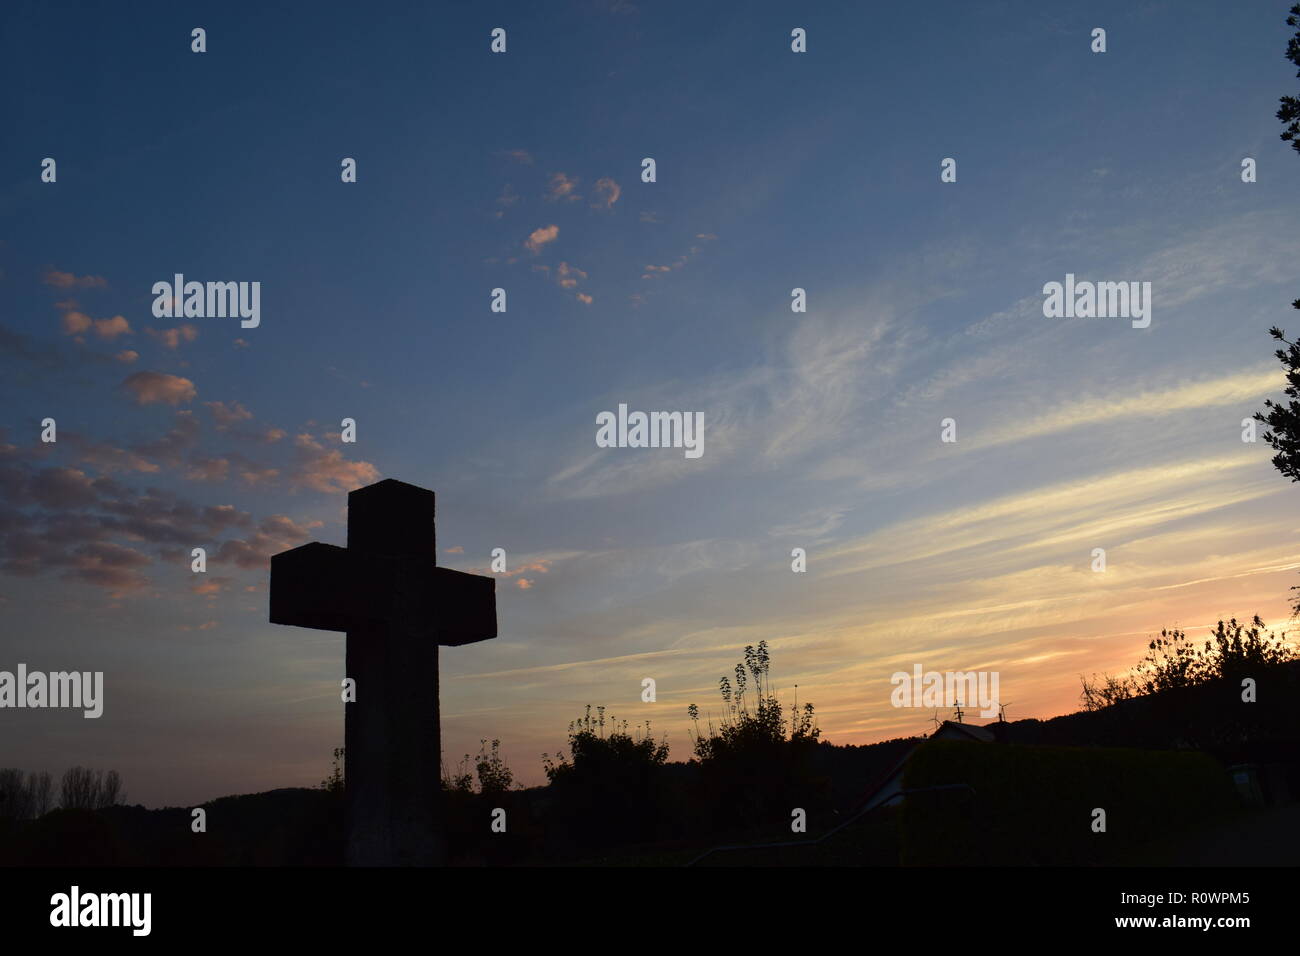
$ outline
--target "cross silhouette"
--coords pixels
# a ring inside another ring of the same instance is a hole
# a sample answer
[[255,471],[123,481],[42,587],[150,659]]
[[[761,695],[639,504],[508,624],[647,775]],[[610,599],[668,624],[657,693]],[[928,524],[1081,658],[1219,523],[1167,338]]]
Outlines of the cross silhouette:
[[346,548],[314,542],[273,556],[271,565],[270,622],[346,632],[346,676],[355,682],[355,700],[345,704],[345,779],[347,834],[346,859],[350,865],[427,865],[445,862],[445,846],[441,823],[441,754],[438,697],[438,646],[466,644],[496,637],[495,579],[436,567],[435,493],[391,478],[349,493]]

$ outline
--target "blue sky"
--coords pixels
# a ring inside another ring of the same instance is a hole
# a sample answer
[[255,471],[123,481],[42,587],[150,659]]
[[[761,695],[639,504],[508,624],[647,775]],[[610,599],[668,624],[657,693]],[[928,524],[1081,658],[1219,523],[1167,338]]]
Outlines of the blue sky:
[[[154,805],[319,781],[342,737],[343,636],[267,624],[265,556],[311,539],[342,543],[345,491],[384,476],[438,491],[440,564],[486,572],[492,547],[507,549],[510,573],[498,581],[499,639],[443,652],[444,749],[449,762],[493,736],[527,783],[587,702],[668,733],[676,760],[689,755],[685,705],[716,707],[716,683],[752,641],[770,640],[776,684],[816,703],[829,740],[858,743],[927,729],[929,715],[890,708],[888,675],[899,669],[997,669],[1012,718],[1072,710],[1080,673],[1129,667],[1158,629],[1256,613],[1281,624],[1295,573],[1296,491],[1271,469],[1267,447],[1241,443],[1239,423],[1283,387],[1266,328],[1293,319],[1297,162],[1272,116],[1295,71],[1284,59],[1286,3],[926,6],[592,3],[225,7],[217,4],[10,5],[2,38],[6,148],[0,156],[0,415],[7,493],[0,549],[1,668],[105,670],[105,716],[4,711],[0,734],[10,764],[57,772],[76,762],[121,770],[130,798]],[[618,406],[703,412],[706,453],[595,447],[595,415]],[[181,271],[190,279],[261,281],[261,326],[220,318],[154,319],[151,286]],[[1153,321],[1043,318],[1042,285],[1065,277],[1152,282]],[[197,584],[183,542],[224,555]],[[140,371],[169,377],[160,391],[126,385]],[[58,420],[59,444],[36,441],[44,416]],[[791,548],[808,549],[808,574],[790,573]],[[358,421],[358,443],[338,443],[341,418]],[[490,30],[507,29],[507,54],[488,53]],[[790,52],[791,28],[808,30],[808,54]],[[641,678],[658,680],[658,703],[640,703]],[[358,183],[340,183],[341,158],[357,159]],[[1091,548],[1107,548],[1107,573],[1089,571]],[[959,441],[939,443],[939,420],[952,416]],[[808,313],[791,313],[791,288],[807,289]],[[1241,183],[1241,158],[1258,160],[1258,182]],[[58,160],[58,183],[39,181],[45,156]],[[494,287],[507,289],[508,312],[488,311]],[[207,29],[207,53],[189,51],[194,26]],[[939,182],[943,158],[957,159],[957,183]],[[1089,52],[1096,26],[1107,29],[1107,53]],[[657,159],[657,182],[639,181],[645,156]]]

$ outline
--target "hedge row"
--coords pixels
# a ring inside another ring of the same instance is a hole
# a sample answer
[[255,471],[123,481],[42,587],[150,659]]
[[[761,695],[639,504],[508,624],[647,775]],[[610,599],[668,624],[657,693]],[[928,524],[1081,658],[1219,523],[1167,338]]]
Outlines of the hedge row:
[[[1178,833],[1221,815],[1238,804],[1226,771],[1206,753],[1024,746],[931,740],[918,749],[905,768],[904,787],[910,789],[962,783],[972,788],[907,794],[901,811],[903,865],[1084,865],[1105,863],[1149,841]],[[1105,810],[1105,832],[1094,831],[1094,809]]]

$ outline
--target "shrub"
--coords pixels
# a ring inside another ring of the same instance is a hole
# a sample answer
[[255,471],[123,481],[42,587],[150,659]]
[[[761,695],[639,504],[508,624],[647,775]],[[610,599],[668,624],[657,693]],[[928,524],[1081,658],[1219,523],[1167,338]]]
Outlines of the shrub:
[[561,753],[543,755],[544,767],[550,786],[551,818],[555,819],[555,834],[567,834],[558,850],[585,851],[617,845],[653,841],[658,837],[666,817],[663,769],[670,751],[666,739],[655,741],[649,722],[629,732],[627,722],[605,717],[605,707],[598,707],[594,718],[589,704],[584,715],[569,725],[568,739],[570,758]]
[[734,833],[785,826],[794,807],[802,807],[813,817],[830,809],[830,780],[816,774],[813,760],[821,730],[816,726],[813,704],[792,707],[788,724],[770,682],[770,657],[766,641],[745,648],[743,661],[734,668],[735,681],[724,675],[718,683],[724,708],[716,728],[710,716],[705,733],[700,731],[698,706],[692,704],[687,711],[695,729],[694,753],[701,769],[701,799],[716,832]]

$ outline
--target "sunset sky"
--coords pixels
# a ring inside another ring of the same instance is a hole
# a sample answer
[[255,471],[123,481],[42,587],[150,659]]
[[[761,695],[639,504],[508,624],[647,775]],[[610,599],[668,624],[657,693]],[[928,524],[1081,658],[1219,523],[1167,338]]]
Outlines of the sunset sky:
[[[0,38],[5,144],[0,159],[0,669],[104,671],[105,714],[0,709],[0,765],[59,773],[75,764],[120,771],[129,801],[157,807],[321,781],[343,736],[344,635],[268,624],[267,557],[311,540],[344,544],[346,491],[389,476],[437,491],[439,564],[487,574],[493,547],[509,556],[497,585],[499,638],[441,652],[445,762],[495,737],[518,779],[533,785],[587,703],[667,734],[673,760],[690,756],[688,704],[718,712],[717,684],[752,642],[770,641],[774,686],[814,705],[826,740],[860,744],[930,730],[930,711],[890,707],[890,674],[913,670],[997,670],[1011,719],[1076,710],[1080,673],[1125,671],[1163,626],[1199,636],[1220,617],[1259,615],[1283,628],[1299,566],[1300,490],[1273,470],[1267,445],[1242,443],[1242,422],[1285,384],[1266,329],[1300,325],[1295,217],[1300,158],[1278,139],[1277,98],[1295,88],[1283,2],[932,5],[592,2],[288,6],[9,4]],[[1044,318],[1042,286],[1069,274],[1092,281],[1150,281],[1155,302],[1149,329],[1115,318]],[[197,281],[260,281],[262,320],[154,318],[152,286],[178,273]],[[705,452],[596,447],[596,414],[618,408],[702,412]],[[190,548],[208,549],[208,573],[190,573]],[[507,29],[507,53],[488,52],[492,28]],[[342,418],[357,420],[357,444],[339,442]],[[808,53],[790,52],[792,28],[807,29]],[[191,28],[207,29],[207,53],[191,53]],[[791,573],[792,548],[807,549],[808,573]],[[57,420],[58,443],[39,442],[43,418]],[[358,182],[340,182],[342,158],[357,159]],[[1092,28],[1107,29],[1107,53],[1090,52]],[[957,159],[957,183],[939,181],[943,158]],[[807,289],[808,312],[791,312],[792,288]],[[1258,182],[1241,182],[1242,158],[1257,160]],[[489,311],[495,287],[507,289],[508,312]],[[40,182],[43,158],[57,160],[57,183]],[[657,182],[641,182],[642,158],[657,160]],[[657,681],[658,702],[640,702],[645,677]],[[1106,549],[1107,571],[1092,572],[1092,549]],[[959,440],[939,441],[950,416]]]

